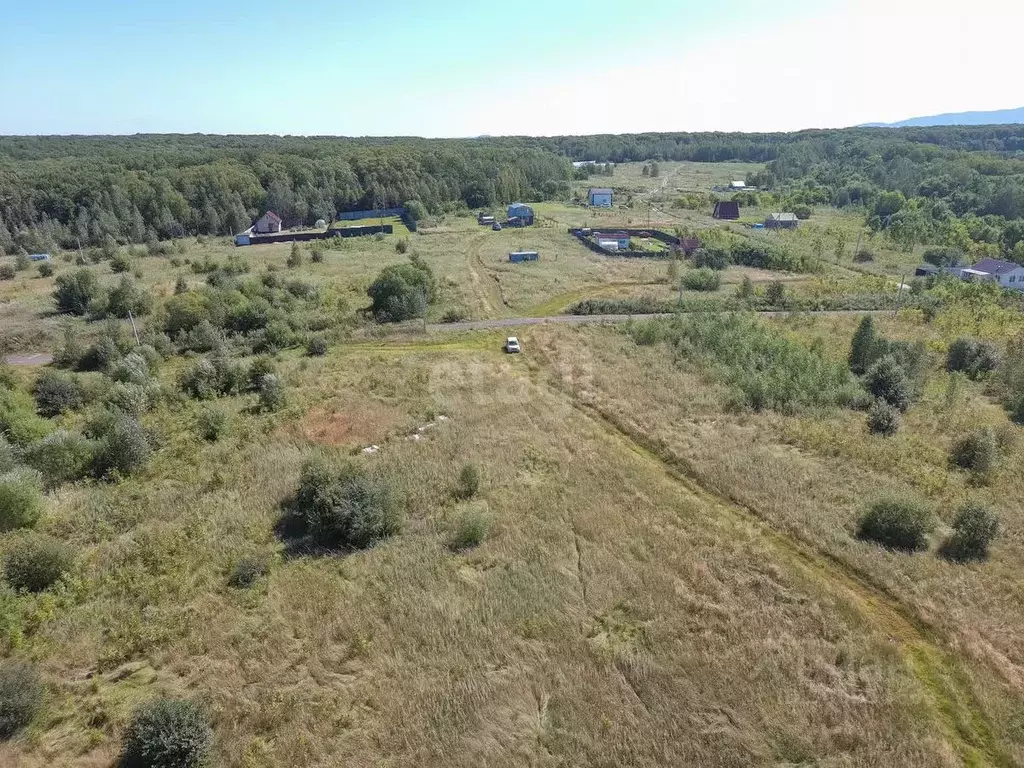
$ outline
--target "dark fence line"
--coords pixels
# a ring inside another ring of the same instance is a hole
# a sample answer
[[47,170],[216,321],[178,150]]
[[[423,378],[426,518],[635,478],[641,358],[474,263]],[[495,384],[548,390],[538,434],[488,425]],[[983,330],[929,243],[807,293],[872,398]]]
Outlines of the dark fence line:
[[288,232],[263,235],[248,235],[248,243],[239,242],[240,237],[236,239],[236,245],[253,245],[294,242],[305,242],[336,237],[348,238],[372,235],[380,233],[393,234],[393,225],[387,224],[383,226],[379,225],[341,228],[324,231],[289,233]]
[[401,217],[407,211],[404,207],[379,209],[337,213],[336,221],[350,221],[363,219],[392,217],[394,216]]

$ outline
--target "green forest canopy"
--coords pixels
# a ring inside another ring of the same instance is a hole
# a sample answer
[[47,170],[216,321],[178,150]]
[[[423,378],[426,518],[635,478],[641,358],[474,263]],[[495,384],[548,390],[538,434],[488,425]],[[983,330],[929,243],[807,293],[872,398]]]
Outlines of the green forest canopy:
[[516,200],[536,201],[565,194],[573,173],[569,160],[607,162],[663,160],[763,162],[767,169],[752,176],[751,183],[785,194],[791,202],[861,208],[869,224],[901,243],[932,242],[966,250],[978,243],[1024,259],[1024,185],[1024,125],[886,129],[859,128],[778,134],[685,133],[571,137],[450,139],[171,135],[116,137],[0,137],[0,247],[6,251],[146,241],[197,234],[226,234],[245,230],[260,213],[273,208],[291,225],[332,218],[339,211],[399,205],[417,199],[431,212],[498,205]]

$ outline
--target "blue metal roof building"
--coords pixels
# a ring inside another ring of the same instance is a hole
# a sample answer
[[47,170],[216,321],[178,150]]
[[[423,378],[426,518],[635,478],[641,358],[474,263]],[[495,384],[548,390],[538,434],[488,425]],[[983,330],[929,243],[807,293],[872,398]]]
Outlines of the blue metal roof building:
[[508,218],[511,224],[514,220],[518,220],[525,225],[532,225],[534,222],[534,211],[531,207],[522,203],[514,203],[508,206]]

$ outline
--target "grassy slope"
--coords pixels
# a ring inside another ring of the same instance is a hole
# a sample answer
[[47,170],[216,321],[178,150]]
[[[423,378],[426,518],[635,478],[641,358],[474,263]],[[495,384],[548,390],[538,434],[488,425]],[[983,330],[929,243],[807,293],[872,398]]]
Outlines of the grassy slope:
[[[487,333],[435,345],[353,345],[323,360],[286,362],[294,404],[279,418],[238,416],[222,444],[202,445],[188,429],[194,407],[156,417],[169,442],[147,475],[120,485],[73,489],[56,497],[43,527],[78,545],[84,560],[80,584],[47,609],[47,598],[24,598],[26,613],[42,614],[25,647],[60,684],[30,736],[1,749],[0,758],[36,765],[104,765],[114,756],[116,731],[132,702],[159,689],[198,697],[214,712],[220,763],[229,766],[341,763],[374,765],[667,764],[729,765],[826,758],[864,763],[948,764],[940,717],[890,642],[890,632],[856,589],[792,555],[750,518],[665,471],[664,463],[577,407],[541,357],[505,358]],[[316,450],[314,440],[343,453],[373,441],[384,448],[373,460],[402,468],[413,503],[404,535],[366,552],[342,558],[279,558],[269,580],[248,593],[229,590],[224,580],[238,557],[281,551],[272,533],[279,502],[293,488],[301,459]],[[444,546],[456,507],[449,494],[460,465],[471,459],[484,467],[484,501],[496,524],[491,539],[476,550],[456,555]],[[587,349],[573,331],[546,328],[539,337],[522,333],[527,349]],[[418,443],[403,437],[438,412],[450,416]],[[628,371],[634,366],[611,336],[609,353]]]

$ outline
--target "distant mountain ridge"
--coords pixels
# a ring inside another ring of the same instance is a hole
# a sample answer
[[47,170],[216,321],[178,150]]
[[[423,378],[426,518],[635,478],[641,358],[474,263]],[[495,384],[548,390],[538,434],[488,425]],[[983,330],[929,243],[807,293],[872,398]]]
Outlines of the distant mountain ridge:
[[1024,123],[1024,107],[1020,108],[990,111],[978,111],[955,113],[947,113],[933,116],[917,117],[894,123],[870,123],[859,127],[919,127],[957,125],[999,125]]

